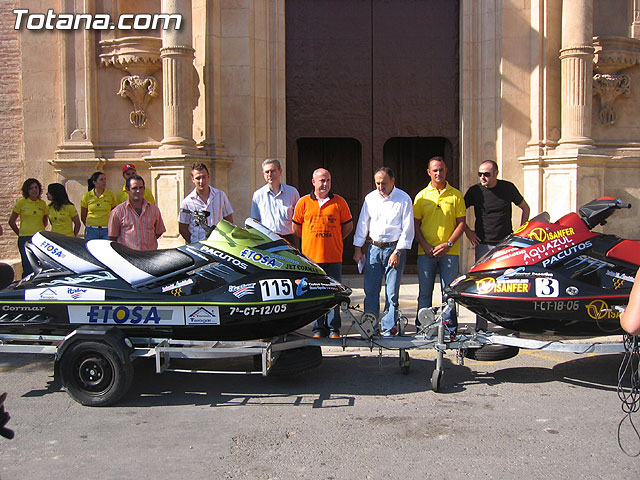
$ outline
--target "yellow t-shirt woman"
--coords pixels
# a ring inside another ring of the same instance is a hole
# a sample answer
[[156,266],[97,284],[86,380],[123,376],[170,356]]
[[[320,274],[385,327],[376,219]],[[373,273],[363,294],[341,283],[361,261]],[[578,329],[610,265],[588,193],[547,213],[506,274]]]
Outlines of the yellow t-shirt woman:
[[[33,272],[31,265],[26,254],[26,243],[31,240],[32,235],[41,230],[45,229],[48,223],[48,207],[44,201],[40,199],[42,192],[42,186],[38,180],[34,178],[28,178],[22,185],[22,197],[17,201],[7,223],[18,237],[18,248],[21,256],[22,264],[23,278]],[[17,224],[18,217],[20,221],[19,228]]]
[[51,224],[51,231],[65,235],[75,237],[78,233],[81,225],[76,207],[70,201],[64,185],[57,183],[50,183],[47,189],[47,198],[50,202],[49,207],[49,217]]
[[81,219],[85,226],[85,239],[89,240],[94,239],[108,239],[108,225],[109,215],[112,209],[117,205],[114,193],[106,189],[106,175],[101,172],[95,172],[88,180],[89,191],[82,196],[81,203]]

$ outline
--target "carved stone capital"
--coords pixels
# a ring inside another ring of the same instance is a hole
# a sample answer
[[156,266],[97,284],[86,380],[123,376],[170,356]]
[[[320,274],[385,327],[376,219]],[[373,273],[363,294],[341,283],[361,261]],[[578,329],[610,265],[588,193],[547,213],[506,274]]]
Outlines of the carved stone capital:
[[137,36],[135,37],[126,37],[109,40],[100,41],[101,52],[100,57],[102,66],[107,67],[112,66],[133,75],[151,75],[161,68],[160,49],[162,45],[162,38]]
[[626,37],[610,36],[595,36],[594,41],[595,52],[594,61],[594,70],[599,73],[608,74],[618,73],[620,70],[631,67],[640,63],[640,40]]
[[130,75],[122,78],[118,95],[124,98],[129,98],[132,102],[134,106],[134,110],[130,114],[130,122],[134,127],[139,128],[145,127],[147,120],[147,116],[145,110],[151,98],[158,96],[157,80],[151,76]]
[[630,76],[622,74],[615,75],[613,74],[595,74],[593,78],[593,94],[599,96],[601,104],[601,108],[599,112],[599,118],[604,125],[611,125],[615,123],[617,117],[613,108],[613,104],[617,97],[621,95],[628,96],[630,93]]

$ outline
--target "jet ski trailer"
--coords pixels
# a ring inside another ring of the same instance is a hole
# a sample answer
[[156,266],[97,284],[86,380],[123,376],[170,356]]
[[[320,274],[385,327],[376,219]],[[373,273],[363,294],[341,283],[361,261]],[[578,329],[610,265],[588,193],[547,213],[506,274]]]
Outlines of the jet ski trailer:
[[[381,355],[385,349],[398,351],[401,373],[408,374],[410,365],[409,349],[434,349],[436,353],[435,367],[431,377],[431,388],[436,392],[440,391],[444,368],[444,355],[447,350],[455,350],[457,361],[461,366],[470,352],[476,352],[476,359],[498,360],[512,357],[521,348],[582,354],[593,353],[620,353],[624,351],[623,343],[589,343],[573,344],[532,340],[486,333],[458,333],[453,340],[441,318],[454,306],[452,299],[448,304],[419,310],[419,317],[422,327],[416,334],[391,337],[379,336],[376,318],[369,314],[359,314],[345,301],[340,305],[344,322],[351,321],[356,334],[343,336],[339,339],[311,338],[295,333],[273,338],[267,341],[214,341],[129,337],[122,328],[111,325],[83,325],[65,336],[53,335],[0,334],[0,353],[13,354],[20,353],[54,355],[54,383],[65,387],[68,394],[77,402],[89,406],[107,406],[115,403],[125,395],[133,380],[133,361],[140,358],[155,358],[156,373],[173,372],[235,374],[286,375],[301,373],[319,365],[322,360],[321,346],[333,347],[378,349]],[[193,361],[240,357],[253,357],[253,369],[239,371],[198,369],[185,369],[184,364]],[[485,346],[506,346],[508,354],[502,357],[482,358],[479,354]],[[401,331],[407,322],[400,321]],[[177,361],[184,361],[176,367]]]

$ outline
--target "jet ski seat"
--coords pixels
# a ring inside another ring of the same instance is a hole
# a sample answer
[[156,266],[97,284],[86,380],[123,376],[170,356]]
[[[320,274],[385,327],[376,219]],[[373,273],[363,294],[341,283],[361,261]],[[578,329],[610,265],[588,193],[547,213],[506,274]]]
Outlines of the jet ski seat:
[[608,251],[606,255],[608,257],[627,262],[634,265],[639,266],[640,264],[640,241],[634,240],[622,240]]
[[47,231],[41,231],[33,235],[30,243],[46,255],[70,270],[77,273],[86,273],[100,270],[105,267],[91,255],[86,247],[87,241],[81,238],[71,237],[58,233]]
[[189,255],[175,249],[148,251],[138,251],[109,240],[96,239],[87,242],[87,250],[101,262],[126,281],[133,285],[153,280],[175,271],[187,268],[195,263]]

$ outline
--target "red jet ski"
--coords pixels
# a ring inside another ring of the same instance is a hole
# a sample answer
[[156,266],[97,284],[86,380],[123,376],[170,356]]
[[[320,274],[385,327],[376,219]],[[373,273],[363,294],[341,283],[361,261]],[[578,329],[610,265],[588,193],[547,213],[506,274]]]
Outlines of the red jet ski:
[[626,305],[640,262],[640,241],[622,239],[614,235],[591,232],[596,226],[605,224],[607,219],[614,211],[632,206],[610,197],[604,197],[588,203],[579,209],[579,214],[569,213],[553,223],[549,223],[549,215],[544,212],[523,225],[472,266],[469,272],[453,281],[445,291],[450,297],[473,312],[496,324],[515,331],[534,333],[550,332],[570,336],[586,336],[623,333],[619,323],[620,312],[616,307]]

